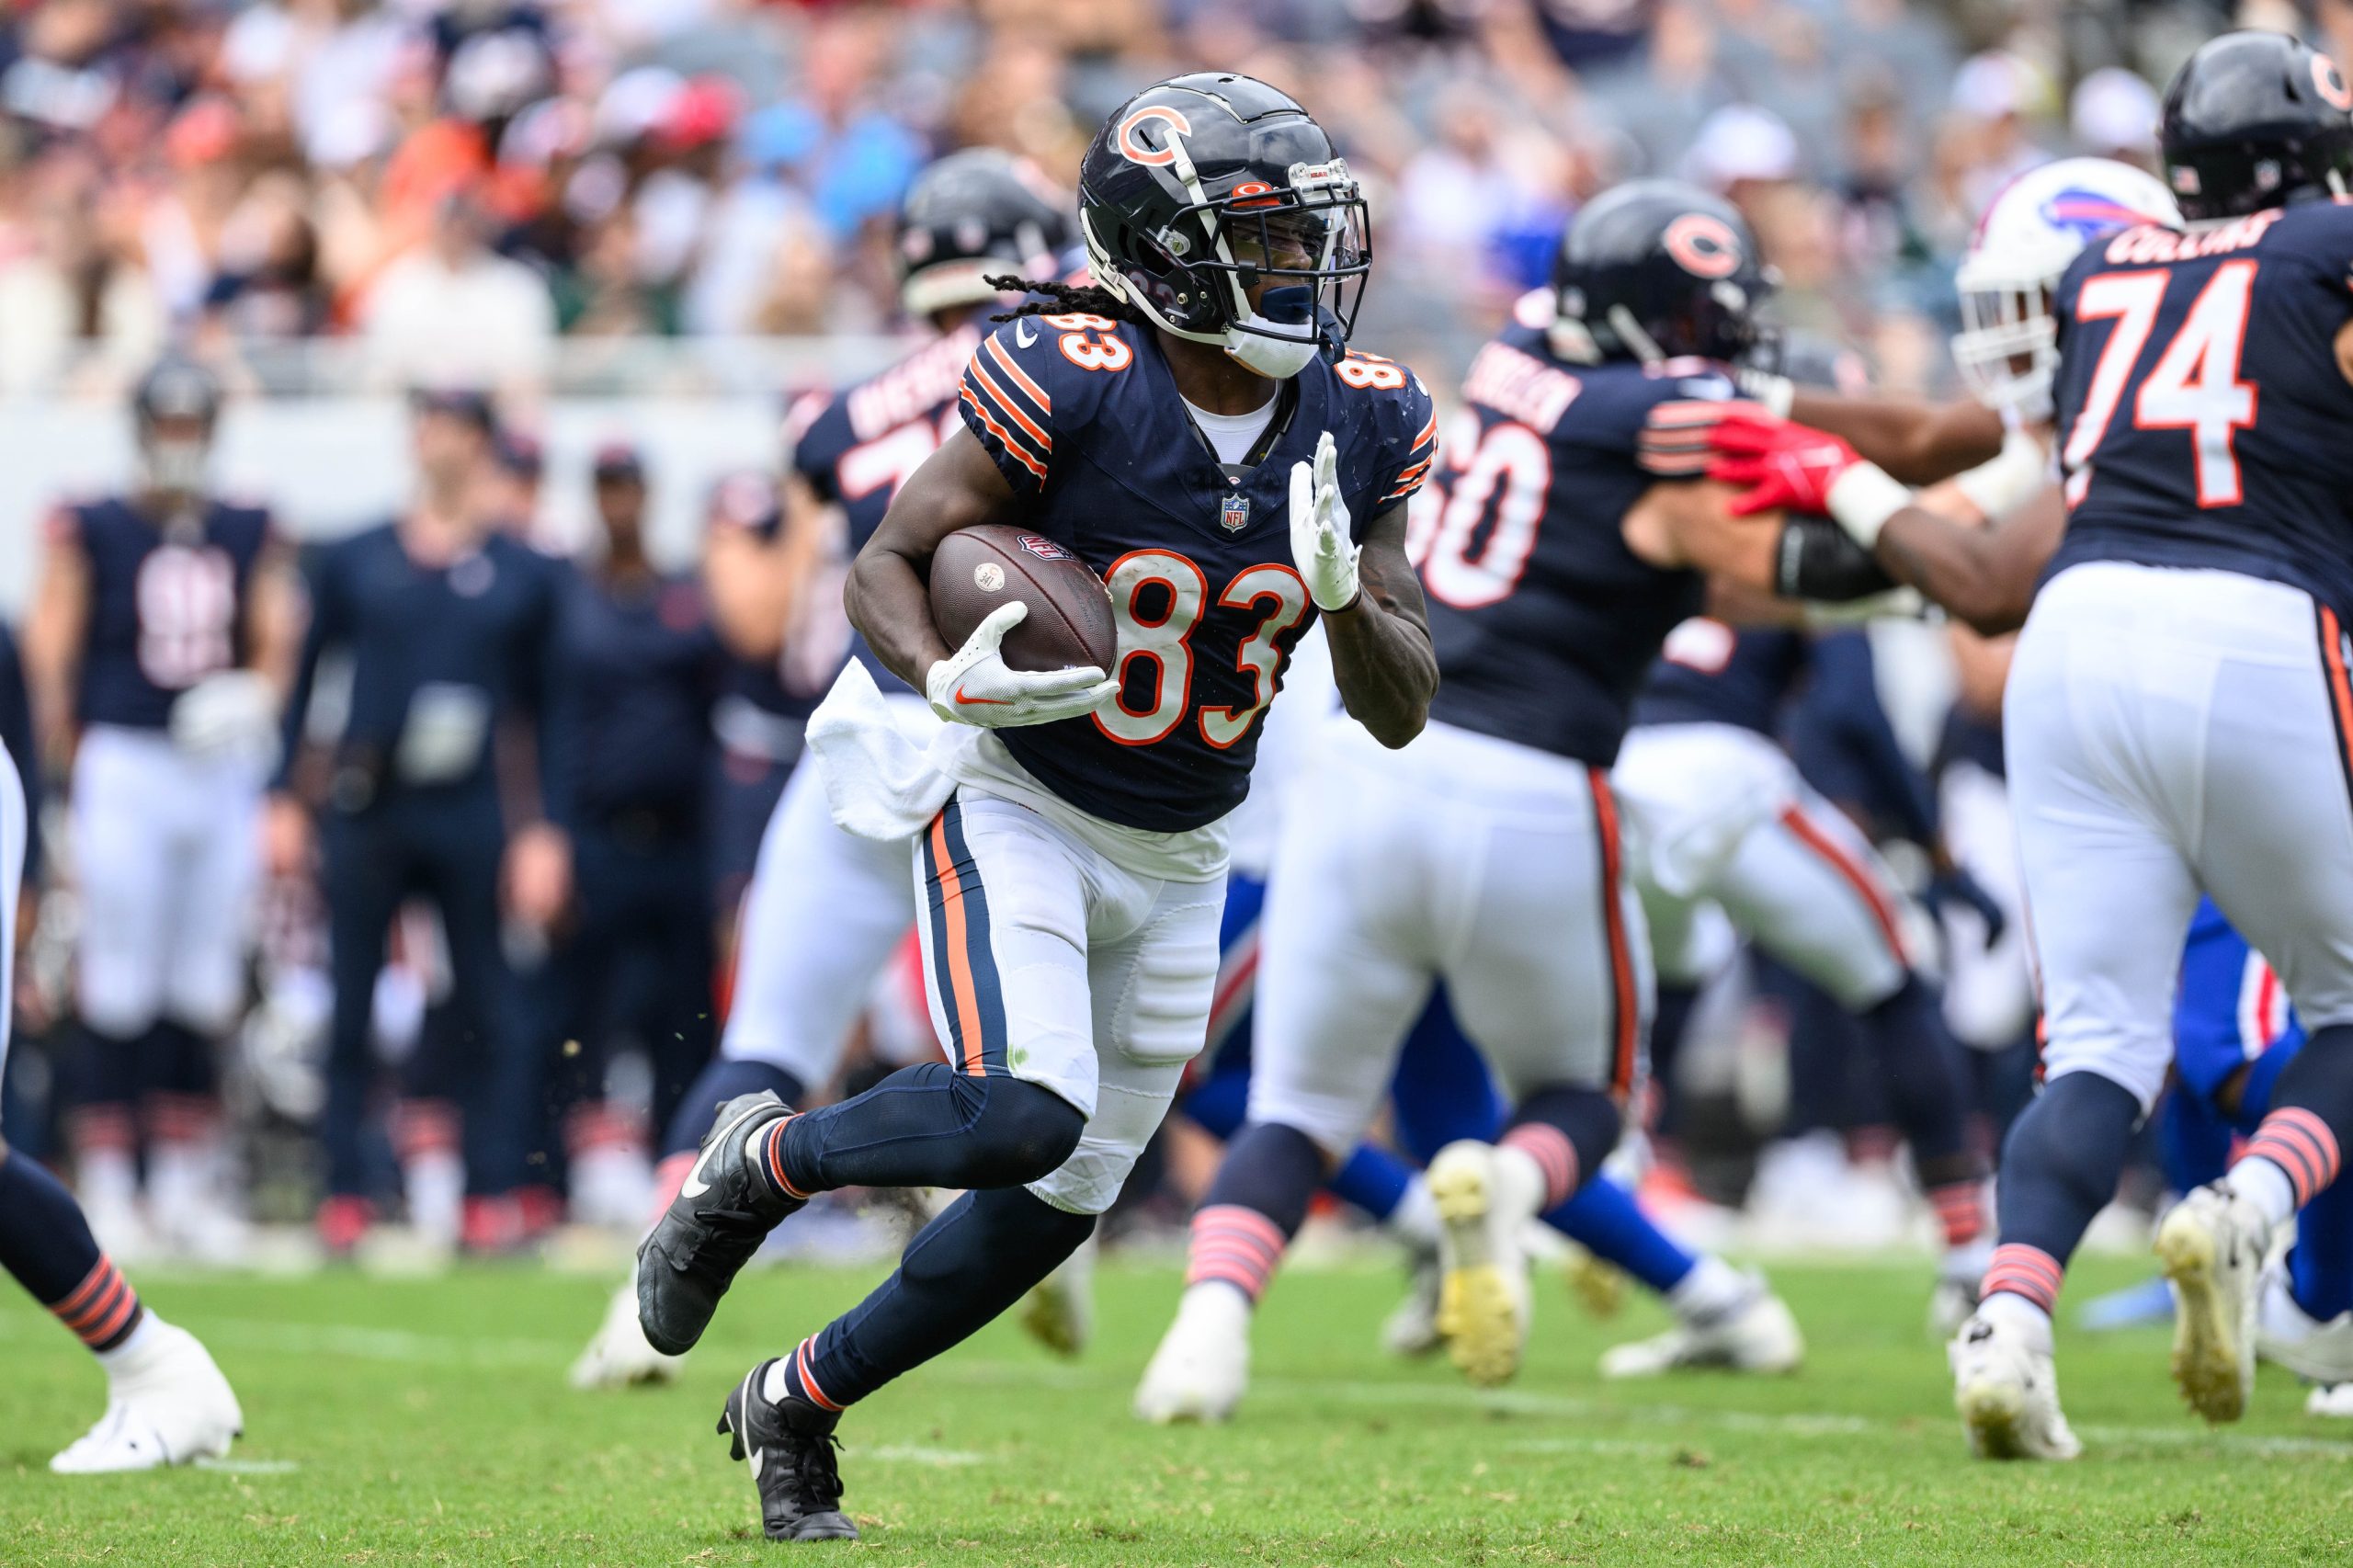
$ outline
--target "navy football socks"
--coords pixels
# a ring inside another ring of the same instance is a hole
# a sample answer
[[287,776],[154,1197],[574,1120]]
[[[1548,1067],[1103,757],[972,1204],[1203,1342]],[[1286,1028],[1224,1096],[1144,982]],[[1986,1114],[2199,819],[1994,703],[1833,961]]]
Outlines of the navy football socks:
[[110,1259],[101,1252],[76,1202],[54,1176],[23,1153],[12,1149],[0,1157],[0,1264],[93,1351],[108,1351],[127,1339],[144,1315],[140,1299]]
[[1057,1210],[1020,1187],[967,1192],[915,1236],[892,1276],[855,1308],[800,1345],[779,1367],[787,1390],[827,1410],[835,1412],[950,1348],[1006,1311],[1072,1254],[1093,1230],[1096,1217]]

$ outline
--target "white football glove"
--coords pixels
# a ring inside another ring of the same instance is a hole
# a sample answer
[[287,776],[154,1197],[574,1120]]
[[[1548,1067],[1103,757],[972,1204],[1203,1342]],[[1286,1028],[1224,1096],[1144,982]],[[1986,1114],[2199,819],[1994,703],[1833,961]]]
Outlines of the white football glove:
[[1290,472],[1290,525],[1294,561],[1315,606],[1327,612],[1348,608],[1358,598],[1358,548],[1350,538],[1351,517],[1341,496],[1336,476],[1336,449],[1330,431],[1321,434],[1313,462],[1297,462]]
[[1080,666],[1048,672],[1014,671],[1004,663],[998,650],[1006,634],[1027,617],[1027,606],[1017,600],[1001,606],[987,615],[955,654],[934,664],[926,676],[926,694],[931,707],[943,720],[988,728],[1036,725],[1082,716],[1097,709],[1116,694],[1120,684],[1097,666]]
[[267,678],[251,670],[233,669],[208,676],[180,693],[172,703],[167,727],[176,745],[189,756],[206,759],[241,758],[265,772],[276,765],[279,746],[278,699]]

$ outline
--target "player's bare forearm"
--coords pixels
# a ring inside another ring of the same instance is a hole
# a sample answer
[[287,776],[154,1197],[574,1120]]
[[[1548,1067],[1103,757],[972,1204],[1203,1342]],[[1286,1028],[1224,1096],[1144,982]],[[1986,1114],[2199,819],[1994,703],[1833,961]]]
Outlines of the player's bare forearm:
[[929,606],[927,584],[930,559],[939,541],[959,529],[1001,519],[1015,506],[1016,497],[984,449],[961,427],[902,484],[878,530],[852,563],[843,590],[847,615],[889,669],[922,691],[930,667],[953,653],[938,631]]
[[783,523],[773,540],[764,540],[744,528],[715,528],[706,545],[704,582],[716,631],[730,653],[739,659],[762,663],[778,657],[792,632],[794,615],[806,583],[824,559],[833,529],[826,507],[801,477],[788,473],[783,487]]
[[1983,636],[2016,631],[2027,618],[2041,571],[2056,549],[2064,528],[2064,507],[2055,485],[2006,517],[1983,527],[1970,527],[1918,506],[1907,507],[1888,518],[1875,543],[1875,554],[1893,577],[1910,585]]
[[264,677],[282,705],[295,682],[295,665],[301,653],[304,615],[301,585],[290,552],[281,545],[273,545],[263,555],[253,574],[248,621],[247,667]]
[[1338,687],[1346,710],[1384,745],[1393,749],[1406,744],[1423,730],[1438,677],[1420,583],[1404,553],[1405,509],[1402,503],[1379,515],[1369,528],[1358,562],[1360,593],[1354,606],[1324,615]]
[[[73,750],[74,699],[79,652],[86,628],[90,593],[88,562],[79,544],[60,540],[50,547],[24,629],[21,648],[37,744],[49,763],[62,770]],[[37,766],[42,758],[22,758],[27,769]]]
[[1800,423],[1843,437],[1864,458],[1907,484],[1931,484],[1992,460],[2000,452],[2006,433],[1998,415],[1973,401],[1935,405],[1909,402],[1853,398],[1800,387],[1794,393],[1789,417]]

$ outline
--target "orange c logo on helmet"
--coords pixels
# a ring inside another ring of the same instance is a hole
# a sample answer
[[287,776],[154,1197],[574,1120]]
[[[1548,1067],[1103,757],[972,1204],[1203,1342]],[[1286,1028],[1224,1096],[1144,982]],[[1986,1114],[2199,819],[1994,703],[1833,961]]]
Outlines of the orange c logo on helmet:
[[1134,111],[1120,123],[1115,139],[1119,151],[1131,162],[1150,166],[1164,166],[1175,161],[1174,145],[1153,148],[1143,143],[1137,134],[1138,129],[1148,121],[1164,121],[1169,130],[1164,135],[1164,141],[1176,133],[1190,134],[1189,121],[1179,110],[1161,106],[1147,106]]
[[1730,277],[1741,264],[1741,244],[1735,233],[1722,221],[1706,212],[1690,212],[1675,219],[1663,233],[1662,244],[1668,256],[1688,272],[1704,279],[1721,279]]
[[2353,110],[2353,93],[2333,62],[2325,55],[2315,54],[2312,63],[2312,72],[2315,87],[2325,103],[2339,110]]

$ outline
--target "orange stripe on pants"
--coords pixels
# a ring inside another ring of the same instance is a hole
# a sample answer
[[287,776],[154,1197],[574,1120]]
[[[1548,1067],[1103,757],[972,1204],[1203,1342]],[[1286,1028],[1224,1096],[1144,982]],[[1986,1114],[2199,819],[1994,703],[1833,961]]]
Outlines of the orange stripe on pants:
[[1865,904],[1899,964],[1908,967],[1908,958],[1897,917],[1875,878],[1837,842],[1816,826],[1804,815],[1802,807],[1793,804],[1781,812],[1781,823],[1808,847],[1832,865],[1833,869],[1852,886]]
[[949,1002],[958,1023],[964,1072],[973,1076],[985,1076],[984,1049],[985,1038],[969,951],[962,880],[948,846],[944,812],[935,816],[930,830],[930,845],[942,908],[946,952],[944,958],[950,984]]

